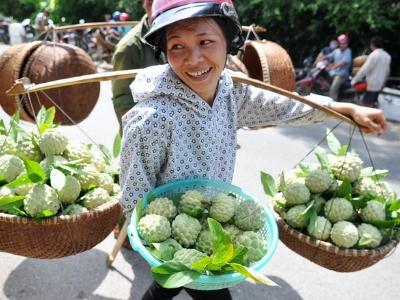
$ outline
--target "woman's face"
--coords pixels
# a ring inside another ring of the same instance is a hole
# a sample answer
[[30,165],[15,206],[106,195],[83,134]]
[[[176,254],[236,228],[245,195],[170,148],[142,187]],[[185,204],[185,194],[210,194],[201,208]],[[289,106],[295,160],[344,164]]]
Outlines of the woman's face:
[[186,21],[182,21],[170,26],[167,30],[167,56],[169,64],[180,79],[201,97],[211,105],[214,98],[220,75],[225,66],[227,51],[227,44],[223,32],[215,21],[210,18],[199,18]]

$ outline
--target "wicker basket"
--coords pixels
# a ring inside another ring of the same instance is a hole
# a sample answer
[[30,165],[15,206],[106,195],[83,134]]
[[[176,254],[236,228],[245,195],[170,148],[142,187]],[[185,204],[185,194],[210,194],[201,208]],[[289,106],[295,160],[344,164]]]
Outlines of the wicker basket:
[[383,258],[393,250],[394,250],[398,242],[397,240],[392,240],[383,246],[369,250],[347,249],[343,249],[329,243],[315,239],[298,231],[286,223],[283,219],[278,216],[277,218],[277,222],[279,230],[279,239],[289,248],[300,255],[321,266],[334,271],[341,272],[354,272],[364,269],[373,265]]
[[12,115],[19,110],[21,114],[21,119],[34,123],[34,114],[37,114],[42,104],[47,108],[55,105],[49,99],[53,100],[73,121],[68,118],[57,108],[55,122],[67,125],[80,122],[86,118],[93,109],[98,99],[100,91],[100,86],[99,82],[82,85],[76,85],[72,87],[63,87],[46,91],[47,97],[42,93],[36,93],[30,96],[33,103],[33,110],[27,96],[9,96],[4,93],[13,85],[15,80],[22,77],[27,77],[35,84],[61,79],[96,73],[96,66],[92,60],[85,51],[73,45],[42,42],[35,42],[22,44],[9,47],[0,58],[0,78],[2,78],[0,85],[0,103],[7,114]]
[[79,253],[91,249],[107,237],[118,222],[122,214],[122,210],[117,200],[114,199],[88,212],[78,216],[61,216],[44,219],[40,221],[36,221],[32,219],[0,213],[0,251],[27,257],[48,259],[59,258]]
[[[156,197],[167,197],[172,199],[178,194],[183,193],[189,190],[197,190],[204,194],[208,199],[219,193],[230,193],[235,195],[237,201],[259,201],[245,192],[241,188],[222,181],[205,179],[189,179],[169,183],[158,187],[145,195],[142,204],[142,210],[144,210],[148,202],[149,195]],[[259,231],[267,241],[268,250],[262,259],[251,265],[252,269],[259,271],[267,265],[272,258],[276,251],[278,240],[278,229],[273,214],[263,203],[259,202],[264,208],[265,225]],[[202,275],[194,281],[184,287],[199,290],[214,290],[231,287],[245,280],[244,276],[238,273],[216,275],[212,276]],[[143,244],[137,231],[136,216],[136,211],[132,216],[130,225],[128,227],[128,235],[132,248],[140,253],[148,263],[155,267],[162,263],[152,255]]]
[[295,74],[293,64],[289,55],[281,46],[273,42],[264,40],[260,41],[253,41],[249,40],[245,42],[244,51],[241,58],[248,71],[249,76],[252,78],[269,83],[281,88],[291,91],[295,91]]

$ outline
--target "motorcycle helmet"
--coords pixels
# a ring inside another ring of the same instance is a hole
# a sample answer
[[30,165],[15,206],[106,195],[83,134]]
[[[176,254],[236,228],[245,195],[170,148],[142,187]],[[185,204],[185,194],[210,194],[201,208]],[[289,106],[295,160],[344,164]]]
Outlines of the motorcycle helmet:
[[367,87],[367,82],[359,82],[354,85],[354,89],[355,89],[357,93],[362,93],[366,91]]
[[154,0],[152,7],[152,17],[150,30],[144,37],[147,43],[154,47],[157,51],[161,51],[165,52],[166,43],[165,38],[165,31],[168,26],[176,22],[192,18],[205,17],[214,17],[220,27],[222,28],[227,41],[229,54],[236,54],[239,49],[243,44],[244,40],[241,34],[241,26],[239,22],[238,16],[231,0]]
[[124,12],[120,14],[120,21],[128,21],[130,18],[129,14],[125,12]]
[[112,13],[112,19],[115,21],[120,21],[120,17],[121,13],[118,11],[116,11]]
[[342,34],[340,35],[339,35],[337,39],[340,45],[341,44],[347,44],[349,40],[347,35],[346,34]]

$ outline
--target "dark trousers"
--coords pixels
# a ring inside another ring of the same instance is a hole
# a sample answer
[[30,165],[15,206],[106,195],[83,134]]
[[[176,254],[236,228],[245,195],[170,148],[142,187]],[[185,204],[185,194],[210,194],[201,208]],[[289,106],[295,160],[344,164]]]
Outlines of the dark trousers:
[[[153,282],[146,292],[142,298],[142,300],[170,300],[174,297],[178,295],[183,288],[167,289],[160,286],[157,282],[153,281]],[[226,300],[232,300],[229,290],[227,288],[218,290],[206,291],[197,290],[189,289],[185,288],[186,292],[195,300],[202,300],[206,299],[213,300],[211,299]]]
[[379,91],[366,91],[363,97],[363,99],[362,103],[364,106],[371,107],[378,107],[378,99]]

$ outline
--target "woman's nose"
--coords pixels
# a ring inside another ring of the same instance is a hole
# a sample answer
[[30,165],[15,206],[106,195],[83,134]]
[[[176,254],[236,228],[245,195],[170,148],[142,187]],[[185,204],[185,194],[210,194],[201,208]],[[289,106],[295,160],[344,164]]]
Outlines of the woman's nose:
[[188,59],[189,60],[192,62],[197,62],[203,59],[203,55],[201,50],[200,47],[194,46],[196,47],[193,47],[189,48],[189,52]]

